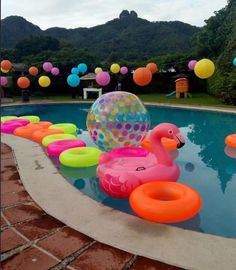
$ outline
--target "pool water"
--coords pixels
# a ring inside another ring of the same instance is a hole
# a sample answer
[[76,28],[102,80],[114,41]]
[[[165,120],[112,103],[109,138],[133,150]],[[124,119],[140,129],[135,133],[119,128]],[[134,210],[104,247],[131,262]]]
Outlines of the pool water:
[[[169,122],[178,126],[186,141],[185,146],[172,154],[181,171],[179,182],[187,184],[191,186],[198,191],[202,198],[203,205],[201,211],[194,217],[190,220],[173,225],[188,229],[221,236],[236,238],[236,213],[235,209],[236,201],[236,151],[234,152],[235,158],[229,156],[230,149],[225,147],[224,139],[229,134],[236,133],[236,114],[185,109],[170,108],[151,106],[147,106],[151,119],[151,124],[152,128],[162,122]],[[90,145],[94,145],[86,130],[86,117],[91,104],[48,104],[46,105],[37,105],[17,106],[1,107],[2,115],[38,115],[44,121],[50,121],[54,123],[69,122],[76,124],[79,129],[78,136],[86,141]],[[102,203],[130,214],[135,215],[129,205],[128,199],[114,199],[109,197],[100,189],[96,175],[96,167],[73,169],[60,165],[57,159],[53,159],[54,163],[63,176],[72,184],[77,188],[92,198]]]

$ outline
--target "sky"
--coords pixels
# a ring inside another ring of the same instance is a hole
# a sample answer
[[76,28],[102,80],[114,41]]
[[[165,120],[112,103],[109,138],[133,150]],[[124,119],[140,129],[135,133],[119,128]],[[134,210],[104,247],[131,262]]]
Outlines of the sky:
[[219,10],[227,5],[227,0],[157,0],[71,0],[41,0],[37,1],[33,0],[1,0],[1,19],[11,15],[16,15],[24,17],[28,21],[38,26],[43,30],[53,27],[73,28],[82,27],[90,27],[106,23],[108,21],[118,17],[122,10],[135,11],[138,15],[138,17],[152,21],[173,21],[177,20],[197,26],[203,26],[205,20],[214,15],[214,12]]

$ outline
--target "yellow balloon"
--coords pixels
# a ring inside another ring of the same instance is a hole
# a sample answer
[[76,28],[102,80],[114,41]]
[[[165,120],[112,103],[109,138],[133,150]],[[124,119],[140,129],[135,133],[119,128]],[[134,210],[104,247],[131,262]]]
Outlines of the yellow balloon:
[[96,73],[94,74],[97,74],[103,71],[101,67],[96,67],[94,72]]
[[10,70],[6,70],[2,68],[1,67],[1,72],[4,73],[8,73],[9,71]]
[[50,85],[51,81],[49,77],[47,76],[41,76],[38,81],[39,85],[42,87],[48,87]]
[[206,79],[210,77],[214,74],[215,69],[215,65],[214,64],[211,60],[204,58],[197,62],[194,68],[195,75],[200,78],[202,79]]
[[118,64],[112,64],[110,68],[110,71],[113,73],[118,73],[120,70],[120,65]]

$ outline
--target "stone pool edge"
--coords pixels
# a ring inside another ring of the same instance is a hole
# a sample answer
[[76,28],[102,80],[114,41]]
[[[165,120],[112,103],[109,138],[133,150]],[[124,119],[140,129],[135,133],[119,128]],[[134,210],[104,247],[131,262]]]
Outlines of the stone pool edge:
[[135,254],[157,260],[187,269],[197,269],[201,270],[214,269],[232,269],[236,264],[236,240],[207,234],[200,233],[171,226],[149,222],[103,205],[93,200],[75,188],[63,178],[46,155],[40,145],[31,141],[10,135],[2,134],[2,142],[7,144],[13,149],[21,179],[27,191],[39,206],[47,213],[63,222],[67,225],[93,238],[98,241]]

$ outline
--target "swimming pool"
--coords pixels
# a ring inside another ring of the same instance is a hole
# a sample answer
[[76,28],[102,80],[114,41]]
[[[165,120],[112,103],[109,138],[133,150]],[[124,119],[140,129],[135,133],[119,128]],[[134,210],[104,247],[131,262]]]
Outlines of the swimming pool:
[[[201,212],[189,221],[183,222],[175,225],[185,228],[222,236],[236,238],[236,213],[234,210],[236,199],[236,159],[231,158],[225,154],[225,148],[224,139],[226,135],[235,132],[236,124],[236,114],[230,114],[184,109],[169,108],[152,106],[146,106],[151,116],[152,127],[161,122],[170,122],[176,124],[181,130],[186,139],[186,145],[175,154],[177,163],[181,169],[180,182],[185,183],[195,188],[200,194],[203,200],[203,206]],[[2,107],[2,115],[21,115],[32,114],[39,115],[42,120],[52,121],[53,123],[66,122],[71,122],[77,124],[80,129],[80,135],[89,142],[91,141],[84,129],[86,128],[85,121],[90,104],[51,104],[49,105],[35,105]],[[65,167],[59,167],[59,171],[76,187],[94,199],[112,207],[133,214],[130,208],[127,200],[117,200],[107,197],[100,189],[95,174],[96,167],[85,169],[69,169]]]

